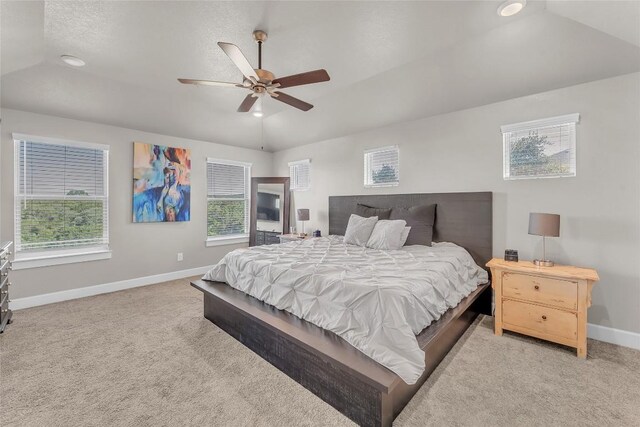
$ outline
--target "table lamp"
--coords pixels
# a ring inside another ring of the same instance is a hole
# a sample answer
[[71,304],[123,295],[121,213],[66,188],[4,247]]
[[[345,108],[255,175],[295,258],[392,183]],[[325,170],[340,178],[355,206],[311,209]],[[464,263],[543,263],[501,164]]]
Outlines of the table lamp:
[[543,255],[542,259],[536,259],[533,261],[536,266],[549,267],[553,266],[554,262],[546,259],[545,237],[559,237],[560,220],[560,216],[556,214],[540,213],[530,213],[528,234],[533,235],[543,236]]
[[309,210],[310,209],[297,209],[296,213],[296,217],[297,221],[301,221],[302,223],[302,233],[300,233],[301,236],[305,236],[306,234],[304,231],[304,222],[309,220],[310,215]]

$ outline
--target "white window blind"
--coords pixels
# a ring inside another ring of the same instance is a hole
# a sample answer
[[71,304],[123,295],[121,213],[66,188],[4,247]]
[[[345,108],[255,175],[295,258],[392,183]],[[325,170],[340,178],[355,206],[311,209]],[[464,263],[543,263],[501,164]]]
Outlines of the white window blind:
[[17,252],[90,247],[108,247],[109,242],[108,217],[108,146],[14,134],[15,152],[15,247]]
[[311,186],[310,179],[310,159],[301,160],[289,163],[290,175],[290,190],[295,191],[302,191],[309,190]]
[[365,151],[364,156],[364,183],[365,187],[394,186],[399,185],[399,148],[396,146],[388,146]]
[[207,166],[207,238],[219,238],[242,237],[248,236],[249,232],[250,188],[251,164],[213,159],[208,159]]
[[508,125],[502,126],[504,155],[503,160],[503,176],[505,180],[540,178],[571,177],[576,175],[576,124],[579,120],[579,114],[571,114],[562,116]]

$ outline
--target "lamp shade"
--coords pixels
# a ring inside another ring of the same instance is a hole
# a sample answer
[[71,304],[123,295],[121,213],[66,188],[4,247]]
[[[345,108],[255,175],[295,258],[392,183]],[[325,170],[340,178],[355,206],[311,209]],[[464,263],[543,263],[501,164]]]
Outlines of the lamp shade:
[[528,234],[542,236],[557,237],[559,236],[560,220],[560,215],[544,213],[530,213]]
[[296,213],[296,217],[298,221],[308,221],[309,219],[309,209],[297,209]]

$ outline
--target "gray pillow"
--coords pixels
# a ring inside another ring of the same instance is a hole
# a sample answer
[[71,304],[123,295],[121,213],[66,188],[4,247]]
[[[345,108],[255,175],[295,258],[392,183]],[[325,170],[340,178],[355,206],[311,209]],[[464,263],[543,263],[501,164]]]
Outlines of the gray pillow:
[[403,207],[393,208],[390,217],[391,220],[397,220],[401,219],[406,221],[406,225],[412,228],[411,229],[405,245],[420,245],[431,246],[433,238],[433,229],[435,221],[436,203],[429,205],[416,206],[407,208]]
[[390,208],[378,208],[369,206],[362,204],[357,204],[355,214],[362,217],[366,218],[374,216],[377,216],[379,220],[388,220],[392,209]]
[[349,219],[344,238],[344,243],[365,247],[378,220],[377,217],[364,218],[358,215],[352,214]]

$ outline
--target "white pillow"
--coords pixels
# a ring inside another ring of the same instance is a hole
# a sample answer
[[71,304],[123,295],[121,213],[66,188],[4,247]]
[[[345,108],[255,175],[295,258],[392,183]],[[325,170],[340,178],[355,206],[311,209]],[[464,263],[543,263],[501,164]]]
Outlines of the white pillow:
[[365,218],[351,213],[343,241],[348,244],[352,244],[365,247],[378,220],[377,216]]
[[373,249],[386,250],[396,250],[402,248],[403,245],[402,238],[405,231],[406,221],[402,220],[381,220],[376,223],[372,233],[367,242],[366,246]]
[[410,226],[406,226],[402,232],[401,237],[401,246],[404,246],[408,238],[411,228]]

